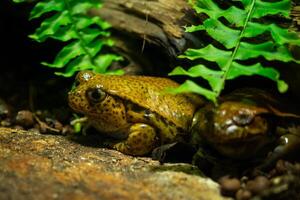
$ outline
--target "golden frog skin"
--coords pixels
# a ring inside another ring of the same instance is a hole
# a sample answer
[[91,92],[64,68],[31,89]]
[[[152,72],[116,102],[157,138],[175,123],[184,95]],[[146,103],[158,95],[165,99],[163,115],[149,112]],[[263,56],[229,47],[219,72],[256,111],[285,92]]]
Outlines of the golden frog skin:
[[112,143],[111,147],[126,154],[135,155],[144,155],[151,152],[154,148],[164,144],[171,143],[189,137],[191,123],[196,109],[205,102],[197,96],[190,94],[181,94],[173,95],[165,91],[165,89],[177,87],[178,84],[168,79],[164,78],[140,76],[132,76],[128,75],[120,76],[94,74],[92,71],[83,71],[78,73],[76,78],[75,87],[68,93],[68,99],[70,107],[75,111],[83,114],[88,118],[89,124],[95,128],[101,133],[103,133],[118,140],[118,142]]
[[[280,108],[284,103],[278,101],[269,94],[262,90],[249,88],[238,90],[224,97],[217,107],[209,103],[198,111],[195,115],[194,120],[191,143],[198,145],[202,143],[208,144],[220,154],[228,158],[243,160],[260,158],[266,158],[263,162],[261,166],[268,166],[273,164],[278,159],[286,156],[297,149],[300,150],[300,115],[294,114],[286,108]],[[274,149],[267,158],[266,155],[271,149]],[[294,106],[293,110],[298,110]]]

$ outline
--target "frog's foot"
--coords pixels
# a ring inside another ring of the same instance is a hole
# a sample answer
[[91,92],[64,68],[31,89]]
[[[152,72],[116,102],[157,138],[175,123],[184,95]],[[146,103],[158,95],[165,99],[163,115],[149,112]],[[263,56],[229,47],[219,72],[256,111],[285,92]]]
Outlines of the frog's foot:
[[131,155],[144,155],[150,152],[155,148],[157,139],[155,129],[149,125],[141,123],[136,123],[131,126],[129,132],[128,138],[124,141],[117,143],[113,145],[113,148],[123,153]]
[[166,162],[170,162],[191,163],[193,158],[193,156],[196,152],[195,148],[189,144],[181,141],[175,141],[177,142],[162,145],[156,148],[152,151],[152,158],[153,160],[157,160],[162,164]]
[[300,149],[300,137],[297,135],[291,134],[281,135],[279,142],[279,145],[271,152],[267,158],[262,164],[258,166],[256,170],[266,170],[273,166],[279,159],[285,159],[289,158],[299,151]]

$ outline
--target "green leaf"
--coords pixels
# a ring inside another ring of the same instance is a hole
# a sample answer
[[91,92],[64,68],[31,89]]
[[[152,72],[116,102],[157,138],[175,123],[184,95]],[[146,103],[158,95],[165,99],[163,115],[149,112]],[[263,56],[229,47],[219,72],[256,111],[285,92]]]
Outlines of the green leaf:
[[86,49],[88,53],[89,54],[93,57],[97,55],[97,54],[102,48],[104,46],[104,42],[100,40],[95,40],[86,45]]
[[[67,43],[56,56],[53,63],[42,62],[41,64],[49,67],[58,69],[65,68],[65,70],[58,71],[56,74],[68,77],[72,76],[75,72],[87,69],[104,73],[108,73],[107,69],[111,63],[122,59],[122,57],[112,54],[102,54],[101,51],[104,45],[110,47],[114,45],[114,42],[108,38],[111,35],[108,29],[112,26],[104,20],[97,16],[88,16],[88,10],[96,8],[101,8],[103,4],[101,0],[40,0],[33,8],[30,15],[30,19],[40,18],[41,16],[46,15],[50,16],[43,21],[38,29],[32,34],[29,37],[39,42],[43,42],[49,38],[69,43]],[[124,73],[122,70],[116,70],[112,71],[109,71],[109,73],[119,74]],[[15,2],[23,2],[27,0],[12,0]]]
[[268,78],[275,81],[278,81],[279,79],[280,74],[279,73],[276,69],[272,68],[267,68],[263,67],[260,63],[257,63],[253,65],[243,65],[233,61],[232,66],[229,71],[227,77],[228,80],[237,78],[237,77],[241,76],[245,76],[260,75]]
[[[277,24],[270,22],[271,17],[268,22],[262,17],[270,15],[276,15],[284,20],[288,19],[291,8],[291,0],[279,0],[275,1],[259,0],[234,0],[242,3],[243,7],[230,6],[226,9],[222,9],[218,1],[210,0],[188,0],[198,14],[207,14],[206,18],[202,24],[194,25],[186,28],[186,32],[206,31],[213,41],[212,43],[203,48],[197,49],[188,49],[184,55],[178,56],[181,58],[186,58],[197,63],[189,69],[184,69],[180,67],[175,68],[169,75],[184,75],[195,78],[200,77],[208,81],[210,87],[208,91],[213,92],[215,99],[219,96],[225,85],[225,81],[237,78],[241,76],[251,76],[255,75],[262,76],[277,83],[278,90],[283,93],[288,89],[288,85],[284,81],[280,79],[280,74],[276,69],[264,66],[258,62],[262,59],[266,61],[270,61],[293,62],[300,63],[300,60],[296,60],[292,55],[288,47],[292,45],[296,46],[300,46],[300,39],[298,34],[290,31],[286,28],[280,27]],[[199,94],[207,95],[209,100],[214,98],[207,91],[203,92],[204,87],[197,88],[196,84],[189,82],[176,91],[182,92],[193,91]],[[209,66],[202,65],[204,60],[217,63],[220,69],[217,70]],[[261,34],[269,34],[271,39],[263,42],[258,41],[262,41]],[[247,61],[243,63],[248,63],[250,58],[252,65],[244,65],[237,62],[241,60]],[[251,43],[248,41],[257,41]],[[220,47],[219,43],[224,45]]]
[[86,43],[84,44],[88,44],[94,40],[99,36],[107,37],[110,36],[110,33],[106,31],[100,31],[99,29],[91,28],[86,28],[80,31],[76,32],[72,26],[65,26],[60,28],[52,35],[50,35],[48,36],[54,39],[66,42],[67,41],[74,39],[84,39],[82,40]]
[[84,52],[79,41],[74,41],[63,48],[57,55],[53,63],[54,64],[45,63],[47,62],[42,62],[43,65],[54,68],[62,68],[67,64],[73,59],[80,55],[83,55],[84,53]]
[[221,71],[212,70],[203,65],[197,65],[192,67],[187,71],[185,70],[181,67],[176,67],[173,71],[168,74],[171,75],[186,75],[190,77],[201,77],[208,81],[210,86],[213,88],[217,88],[220,87],[220,78],[225,74]]
[[217,4],[216,4],[211,0],[200,0],[202,1],[194,0],[189,0],[189,2],[193,7],[197,13],[204,13],[208,15],[211,18],[217,19],[219,17],[218,14],[218,13],[222,12],[222,11]]
[[281,80],[277,81],[277,87],[279,92],[284,93],[288,90],[288,84],[284,81]]
[[202,25],[198,25],[196,26],[192,25],[192,26],[185,27],[185,32],[193,32],[205,30],[205,27]]
[[21,3],[26,2],[26,0],[13,0],[14,3]]
[[300,42],[298,34],[294,32],[291,32],[287,29],[282,28],[278,26],[275,24],[262,24],[251,22],[249,22],[245,31],[244,36],[249,38],[251,37],[255,37],[265,32],[269,32],[270,33],[272,37],[274,42],[279,45],[290,44],[296,45],[300,46]]
[[83,16],[79,16],[81,17],[74,17],[74,20],[76,20],[76,28],[79,29],[84,29],[92,25],[97,25],[102,29],[104,30],[110,28],[111,26],[110,24],[102,20],[97,16],[93,17]]
[[247,11],[249,11],[249,7],[250,7],[253,1],[254,0],[236,0],[241,2],[242,2],[242,3]]
[[268,2],[260,0],[255,0],[255,4],[253,13],[251,17],[252,18],[259,18],[263,17],[267,15],[273,15],[280,14],[286,17],[287,18],[289,17],[291,8],[291,1],[289,0],[281,0],[277,2]]
[[187,58],[191,60],[199,59],[200,58],[210,61],[217,62],[217,64],[221,67],[225,65],[230,57],[232,53],[232,52],[219,49],[215,48],[214,46],[210,44],[205,47],[201,49],[189,49],[184,53],[186,54],[178,57],[183,58]]
[[219,17],[223,17],[228,20],[231,24],[237,27],[243,26],[247,15],[247,12],[234,6],[231,6],[231,7],[223,12]]
[[31,20],[35,18],[37,18],[41,16],[46,13],[54,11],[63,11],[64,9],[64,4],[62,0],[48,0],[46,1],[42,1],[38,2],[32,10],[30,14],[30,18],[29,19]]
[[228,73],[227,80],[234,79],[240,76],[248,76],[259,75],[267,78],[276,82],[277,84],[278,90],[281,92],[286,92],[288,88],[287,83],[280,79],[280,73],[276,69],[269,67],[264,67],[259,63],[252,65],[248,66],[239,64],[240,63],[234,62]]
[[176,94],[179,93],[194,93],[198,94],[202,96],[204,96],[208,99],[214,102],[216,102],[217,94],[213,92],[196,84],[195,82],[188,80],[186,81],[178,87],[176,88],[168,88],[168,92]]
[[[85,28],[85,29],[79,32],[82,36],[82,38],[86,44],[88,44],[100,36],[107,37],[111,36],[110,35],[110,33],[106,31],[100,31],[99,29],[89,28]],[[104,44],[108,43],[110,43],[106,40],[102,39]]]
[[42,22],[41,26],[37,29],[35,33],[29,36],[31,38],[39,42],[42,42],[46,40],[47,38],[56,33],[56,31],[63,26],[70,24],[71,22],[70,18],[68,16],[68,11],[63,11],[63,12],[55,14],[55,15],[47,19]]
[[[112,74],[116,75],[120,75],[124,74],[124,70],[121,69],[109,71],[103,70],[103,65],[107,65],[105,66],[106,68],[112,63],[110,62],[121,60],[122,58],[113,54],[104,54],[106,55],[101,55],[96,58],[95,63],[100,64],[102,65],[93,65],[88,57],[89,56],[82,56],[78,57],[72,61],[68,64],[65,72],[56,72],[56,74],[62,76],[66,77],[70,77],[74,75],[77,71],[87,70],[91,70],[98,73]],[[99,66],[101,67],[96,67]]]
[[86,55],[84,56],[80,56],[70,62],[67,66],[65,72],[57,72],[54,74],[66,77],[70,77],[74,75],[77,71],[86,70],[88,70],[93,69],[93,65],[90,61],[89,57]]
[[105,74],[110,75],[124,75],[124,70],[120,69],[115,69],[117,70],[112,70],[105,72]]
[[205,19],[204,25],[203,25],[210,36],[217,41],[221,43],[228,49],[232,48],[236,46],[239,39],[240,31],[229,28],[219,21],[214,19],[207,19],[206,21]]
[[88,10],[92,9],[93,8],[101,8],[102,6],[102,4],[100,4],[100,1],[94,1],[88,0],[90,1],[71,1],[70,3],[71,11],[72,15],[85,14],[89,11]]
[[61,27],[53,34],[48,36],[48,37],[58,40],[65,42],[73,39],[78,38],[78,36],[75,30],[69,25],[67,26]]
[[270,61],[276,60],[285,62],[289,62],[292,61],[300,63],[300,61],[295,60],[289,51],[287,47],[283,46],[278,46],[269,40],[268,42],[257,44],[252,44],[244,42],[241,42],[240,47],[237,52],[235,59],[241,60],[245,60],[253,58],[258,58],[256,57],[262,56],[266,59]]
[[[105,55],[100,55],[95,57],[94,61],[97,67],[95,67],[94,71],[98,73],[104,73],[106,72],[108,67],[110,66],[113,61],[119,61],[123,60],[123,58],[114,54],[103,54]],[[117,71],[116,71],[116,73],[121,73]]]

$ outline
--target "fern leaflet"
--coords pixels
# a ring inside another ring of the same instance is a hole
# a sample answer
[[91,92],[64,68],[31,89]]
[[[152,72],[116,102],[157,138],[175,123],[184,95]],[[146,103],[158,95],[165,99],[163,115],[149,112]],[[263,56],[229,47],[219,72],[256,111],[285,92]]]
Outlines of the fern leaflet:
[[[88,69],[100,73],[114,73],[121,74],[121,70],[110,72],[107,69],[113,61],[118,61],[122,59],[120,56],[113,54],[106,54],[100,53],[104,46],[113,46],[113,40],[109,39],[110,33],[108,30],[111,26],[109,24],[97,16],[93,17],[87,16],[87,11],[92,8],[101,8],[102,4],[100,0],[42,0],[37,3],[30,13],[30,20],[42,17],[44,15],[50,15],[50,17],[45,19],[37,29],[34,34],[30,35],[29,37],[39,42],[44,42],[46,39],[51,38],[68,43],[57,55],[53,62],[53,63],[42,62],[43,65],[53,68],[60,69],[65,68],[64,72],[60,71],[55,74],[67,77],[72,76],[75,72]],[[26,0],[14,0],[15,3],[23,2]]]
[[[221,9],[215,1],[211,0],[188,0],[198,14],[205,14],[209,17],[200,25],[187,27],[186,32],[205,31],[220,45],[210,44],[200,49],[188,49],[184,54],[179,57],[192,60],[201,59],[217,63],[219,69],[217,70],[201,64],[194,66],[187,70],[177,66],[169,75],[186,75],[192,77],[200,77],[207,80],[211,89],[204,88],[189,80],[172,92],[194,92],[204,96],[216,103],[219,95],[224,88],[226,80],[230,80],[242,76],[259,75],[275,81],[280,92],[284,92],[288,89],[288,85],[281,79],[278,71],[271,67],[265,67],[259,62],[251,64],[244,64],[246,60],[262,57],[266,60],[271,61],[293,62],[300,63],[300,60],[296,60],[291,54],[287,46],[292,45],[300,46],[300,38],[296,33],[290,32],[286,29],[279,26],[274,23],[263,23],[260,19],[268,15],[279,15],[288,19],[291,8],[291,4],[290,0],[279,0],[275,2],[267,2],[260,0],[234,0],[242,5],[238,7],[234,5],[225,10]],[[269,34],[271,39],[263,41],[259,40],[260,35],[265,33]],[[259,41],[254,43],[249,41],[255,41],[255,39]]]

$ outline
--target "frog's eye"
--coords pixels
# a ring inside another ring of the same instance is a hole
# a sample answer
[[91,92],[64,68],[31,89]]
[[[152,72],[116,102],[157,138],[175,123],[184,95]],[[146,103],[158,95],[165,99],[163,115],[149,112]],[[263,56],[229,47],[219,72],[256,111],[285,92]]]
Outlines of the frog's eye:
[[101,102],[106,97],[106,93],[99,88],[91,88],[86,91],[86,96],[89,102],[95,104]]
[[245,110],[244,111],[242,110],[237,113],[239,114],[237,114],[233,117],[233,121],[237,124],[240,125],[244,126],[242,125],[247,125],[251,123],[253,121],[254,117],[254,115],[252,113],[248,112]]

